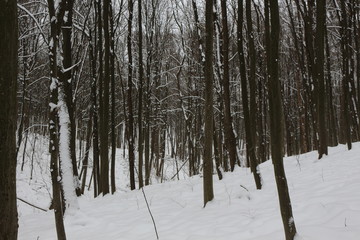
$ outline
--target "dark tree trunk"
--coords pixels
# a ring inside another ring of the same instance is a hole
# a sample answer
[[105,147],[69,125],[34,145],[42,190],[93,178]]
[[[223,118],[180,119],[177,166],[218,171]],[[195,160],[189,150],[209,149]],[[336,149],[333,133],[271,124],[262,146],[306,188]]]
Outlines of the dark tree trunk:
[[[150,175],[152,167],[151,162],[151,131],[151,122],[150,115],[152,110],[151,89],[151,68],[153,60],[153,47],[154,31],[146,31],[146,48],[147,54],[146,63],[146,83],[144,95],[144,105],[146,106],[144,116],[144,144],[145,176],[145,185],[149,185],[150,181]],[[148,24],[148,29],[154,29],[156,12],[156,9],[153,4],[154,4],[153,0],[152,1],[152,9],[150,14],[148,8],[145,10],[147,18]]]
[[223,63],[223,81],[224,103],[224,118],[225,138],[226,146],[230,162],[231,171],[233,171],[235,167],[237,154],[236,151],[236,141],[233,129],[232,122],[231,110],[230,87],[229,64],[229,36],[227,16],[227,5],[226,0],[221,0],[222,20],[222,28],[223,26],[222,33],[223,43],[222,47]]
[[[249,80],[250,92],[250,106],[248,118],[248,123],[247,128],[252,129],[245,134],[250,136],[247,139],[251,140],[250,159],[250,166],[253,173],[257,189],[261,189],[261,180],[260,171],[258,167],[259,162],[257,158],[256,149],[256,137],[257,133],[256,124],[256,120],[255,122],[257,112],[256,99],[256,54],[254,40],[254,36],[252,24],[251,7],[251,0],[246,0],[246,13],[248,36],[249,47],[250,67],[250,72],[248,80]],[[246,90],[246,83],[244,86],[245,89],[242,88],[243,91],[247,91]],[[247,92],[245,92],[244,97],[248,98],[247,97]],[[242,10],[242,3],[241,8],[239,11]],[[243,81],[247,81],[246,79]]]
[[92,125],[92,115],[93,113],[91,107],[90,109],[90,114],[87,127],[86,140],[85,155],[82,162],[82,168],[80,176],[81,179],[82,177],[81,190],[81,194],[84,194],[85,187],[87,174],[88,165],[89,155],[91,144]]
[[94,197],[97,197],[99,194],[99,179],[100,175],[99,170],[99,145],[98,128],[98,124],[97,91],[97,85],[96,64],[97,52],[93,45],[93,39],[92,41],[91,30],[90,34],[89,55],[90,53],[89,59],[91,66],[91,75],[92,79],[91,84],[91,114],[92,118],[91,118],[93,129],[92,137],[93,147],[93,167],[94,189]]
[[[100,172],[101,167],[100,164],[101,155],[102,155],[101,151],[102,145],[101,147],[102,138],[101,134],[103,126],[102,127],[103,121],[103,109],[104,111],[103,104],[103,36],[102,21],[101,0],[95,0],[96,2],[97,25],[98,30],[97,35],[97,49],[99,53],[98,59],[99,67],[98,71],[99,75],[98,90],[98,101],[99,105],[97,109],[99,110],[96,115],[93,116],[97,118],[98,127],[97,125],[96,127],[98,130],[96,134],[98,141],[99,139],[98,146],[98,156],[96,160],[98,164],[96,169],[97,173],[97,195],[103,192],[102,187],[102,172]],[[95,127],[95,121],[94,123],[94,129]],[[95,147],[95,141],[94,144]],[[96,89],[96,84],[95,87]]]
[[[52,206],[54,210],[57,235],[57,239],[65,240],[66,237],[63,219],[64,206],[63,205],[63,193],[59,179],[61,177],[60,172],[60,168],[58,163],[59,147],[58,130],[59,124],[57,111],[58,97],[58,75],[57,50],[60,30],[58,21],[50,21],[50,42],[52,43],[49,47],[50,73],[51,80],[50,87],[50,101],[49,124],[50,141],[49,145],[51,178],[52,180],[53,195]],[[58,12],[58,16],[56,16],[54,4],[54,0],[48,0],[49,15],[52,18],[62,19],[64,13],[63,8],[63,3],[62,1]]]
[[287,240],[293,240],[296,234],[296,230],[295,223],[292,212],[292,209],[283,162],[283,114],[280,88],[279,73],[279,35],[280,31],[279,12],[278,1],[265,0],[265,18],[267,41],[266,46],[268,58],[269,92],[270,116],[271,153],[278,193],[281,213],[286,239]]
[[258,164],[256,159],[255,144],[253,134],[253,130],[254,130],[251,126],[249,104],[248,98],[247,83],[247,76],[245,63],[244,50],[243,46],[244,42],[243,35],[243,1],[239,0],[238,3],[238,45],[238,49],[240,64],[240,72],[242,99],[243,110],[245,126],[246,150],[246,155],[249,160],[252,172],[253,172],[256,185],[257,189],[261,189],[261,178],[259,173],[257,170],[257,166]]
[[62,29],[62,41],[63,59],[62,63],[65,70],[59,74],[59,80],[64,89],[65,101],[67,107],[70,120],[70,127],[69,125],[70,133],[70,140],[69,144],[74,178],[77,182],[75,188],[77,196],[81,195],[80,185],[78,181],[78,175],[76,155],[76,135],[75,112],[75,105],[73,101],[73,94],[72,87],[74,83],[72,82],[76,79],[72,75],[72,45],[71,47],[72,39],[72,23],[73,5],[73,1],[68,1],[65,5],[65,11],[67,11],[67,18],[64,18]]
[[139,57],[139,87],[138,92],[139,90],[138,96],[139,94],[138,101],[138,155],[138,172],[139,188],[142,188],[144,183],[143,178],[143,149],[144,143],[143,130],[143,126],[142,122],[143,122],[142,116],[143,94],[143,61],[142,40],[143,39],[142,32],[142,0],[138,0],[138,21],[139,41],[138,45]]
[[213,122],[214,129],[213,134],[213,141],[214,153],[215,159],[216,169],[218,176],[219,180],[222,180],[223,176],[221,169],[221,162],[219,150],[218,137],[218,132],[216,128],[215,119]]
[[[110,45],[111,49],[110,54],[110,65],[111,87],[111,177],[110,175],[111,183],[111,192],[113,195],[116,190],[115,179],[115,169],[116,147],[116,126],[115,128],[116,123],[116,119],[115,114],[116,116],[115,107],[116,109],[116,104],[115,85],[115,46],[114,37],[115,33],[114,26],[114,22],[113,9],[111,1],[110,2],[109,6],[110,18]],[[122,7],[122,4],[119,6]],[[120,7],[120,11],[121,13],[121,9]]]
[[130,186],[131,190],[135,189],[135,166],[134,143],[134,135],[133,131],[134,125],[133,106],[132,99],[132,89],[133,85],[132,80],[133,73],[132,52],[132,32],[133,10],[133,0],[129,0],[128,3],[129,12],[128,25],[127,47],[128,51],[128,91],[127,95],[128,115],[127,129],[128,149],[129,166],[130,176]]
[[315,52],[315,56],[316,77],[315,82],[316,80],[318,88],[317,110],[318,125],[319,143],[319,147],[318,151],[319,155],[319,159],[322,158],[323,154],[327,154],[327,140],[326,117],[327,113],[326,96],[325,82],[324,75],[324,50],[325,42],[326,20],[326,0],[318,0],[316,7],[316,20]]
[[213,55],[213,0],[206,0],[206,10],[205,15],[206,21],[205,26],[206,30],[205,51],[205,120],[205,137],[203,161],[203,179],[204,201],[204,208],[208,202],[214,198],[213,187],[213,177],[212,179],[213,171],[212,149],[213,131],[213,63],[212,59]]
[[348,16],[346,4],[346,1],[341,1],[341,19],[340,23],[341,27],[341,43],[342,65],[342,73],[343,77],[342,82],[341,107],[341,120],[340,124],[341,128],[340,130],[342,138],[340,139],[341,143],[346,143],[349,150],[352,148],[351,125],[350,107],[351,103],[351,99],[349,87],[350,81],[351,75],[350,77],[349,55],[350,55],[349,50],[349,45],[348,22]]
[[108,194],[110,189],[109,188],[109,148],[108,144],[109,122],[109,115],[110,110],[109,105],[109,100],[110,68],[110,33],[109,22],[110,0],[103,0],[103,14],[104,36],[104,77],[103,81],[102,104],[102,116],[100,124],[100,146],[101,168],[101,179],[102,191],[103,195]]
[[[306,118],[305,114],[306,114],[304,103],[306,99],[303,95],[304,95],[303,81],[306,74],[303,51],[300,45],[297,32],[294,18],[292,10],[293,6],[289,5],[289,0],[286,0],[286,3],[289,15],[291,26],[291,32],[293,36],[295,48],[296,55],[298,60],[297,66],[299,67],[296,72],[296,78],[297,96],[298,116],[299,114],[298,121],[300,138],[299,141],[300,146],[299,147],[301,153],[304,153],[308,151],[308,146],[306,126]],[[303,102],[303,97],[305,99]]]
[[326,69],[327,73],[326,78],[326,87],[327,97],[328,119],[328,139],[329,146],[336,146],[338,143],[338,131],[336,113],[336,107],[334,103],[333,91],[333,87],[331,73],[331,62],[330,64],[331,56],[328,35],[327,31],[325,31],[326,56]]
[[0,240],[16,240],[18,233],[18,218],[16,196],[16,133],[17,111],[17,102],[16,98],[18,66],[18,37],[17,1],[0,1],[0,31],[2,35],[0,38],[0,108],[0,195],[0,210],[1,214],[0,221]]

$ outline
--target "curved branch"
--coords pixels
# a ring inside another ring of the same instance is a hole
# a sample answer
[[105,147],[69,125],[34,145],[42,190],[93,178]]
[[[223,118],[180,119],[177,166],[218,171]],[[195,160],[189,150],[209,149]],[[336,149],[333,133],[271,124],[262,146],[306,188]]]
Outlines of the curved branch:
[[46,44],[48,45],[48,42],[46,37],[39,23],[32,13],[26,8],[20,4],[17,4],[17,7],[22,10],[26,13],[33,19],[43,38]]

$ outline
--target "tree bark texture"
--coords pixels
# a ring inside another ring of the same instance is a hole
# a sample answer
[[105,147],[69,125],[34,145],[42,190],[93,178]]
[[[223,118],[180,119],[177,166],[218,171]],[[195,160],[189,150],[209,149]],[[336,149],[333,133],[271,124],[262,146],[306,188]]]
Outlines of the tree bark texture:
[[267,41],[266,47],[268,55],[269,94],[270,116],[271,153],[274,168],[275,176],[278,193],[280,208],[286,240],[293,240],[296,234],[296,230],[295,223],[292,212],[292,208],[288,188],[283,162],[283,115],[279,75],[279,35],[280,31],[279,12],[278,1],[267,0],[265,3],[265,14],[267,30],[265,34],[269,35],[266,37]]
[[213,187],[213,162],[212,158],[213,124],[213,63],[212,59],[213,55],[213,0],[206,0],[206,11],[205,15],[206,21],[205,25],[206,30],[205,49],[205,120],[204,118],[205,126],[205,141],[204,145],[203,166],[203,180],[204,202],[204,208],[208,202],[214,198]]
[[128,3],[129,12],[128,25],[127,47],[128,51],[128,84],[127,99],[128,115],[127,128],[128,150],[129,165],[130,179],[130,187],[132,191],[136,188],[135,183],[135,165],[134,142],[134,135],[133,131],[134,125],[134,118],[132,98],[132,89],[133,85],[132,81],[133,73],[132,50],[132,28],[134,3],[133,0],[129,0]]
[[222,32],[223,44],[222,48],[223,64],[223,79],[224,111],[224,120],[225,136],[226,146],[230,162],[231,171],[233,171],[235,167],[237,155],[236,150],[236,141],[233,129],[232,123],[231,108],[230,91],[229,58],[229,36],[227,16],[227,0],[221,0],[222,22],[222,28],[223,26]]
[[16,198],[16,134],[17,112],[17,102],[16,98],[17,84],[18,62],[17,53],[18,55],[18,34],[17,1],[2,1],[0,3],[0,31],[2,35],[0,38],[0,111],[0,211],[1,215],[0,220],[0,240],[16,240],[18,232],[18,218]]

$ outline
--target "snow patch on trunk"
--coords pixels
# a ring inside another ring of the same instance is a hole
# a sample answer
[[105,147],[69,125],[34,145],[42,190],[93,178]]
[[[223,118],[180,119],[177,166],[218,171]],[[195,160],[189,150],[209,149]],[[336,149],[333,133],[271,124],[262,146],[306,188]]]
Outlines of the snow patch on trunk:
[[64,100],[64,96],[63,92],[59,88],[59,104],[58,102],[59,110],[58,114],[59,118],[59,128],[60,126],[59,135],[59,147],[60,169],[62,178],[61,182],[63,187],[66,211],[66,215],[67,214],[73,215],[79,207],[75,190],[75,183],[73,174],[73,170],[70,151],[70,120],[68,110]]

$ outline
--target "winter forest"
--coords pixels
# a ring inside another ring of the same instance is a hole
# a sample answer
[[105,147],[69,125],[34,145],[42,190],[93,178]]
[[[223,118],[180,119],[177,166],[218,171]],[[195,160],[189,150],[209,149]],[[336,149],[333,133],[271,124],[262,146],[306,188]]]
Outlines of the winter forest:
[[143,239],[180,240],[358,240],[360,235],[360,69],[360,1],[352,0],[0,0],[0,240],[34,239],[85,240],[139,240]]

